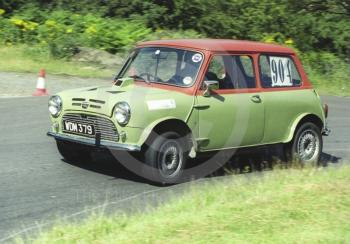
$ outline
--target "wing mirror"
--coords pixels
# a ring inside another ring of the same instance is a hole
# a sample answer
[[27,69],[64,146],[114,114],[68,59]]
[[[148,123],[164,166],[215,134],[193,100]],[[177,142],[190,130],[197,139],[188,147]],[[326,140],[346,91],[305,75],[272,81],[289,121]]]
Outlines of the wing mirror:
[[219,82],[214,80],[209,80],[211,81],[204,81],[204,88],[205,90],[203,94],[205,97],[209,97],[210,96],[212,91],[220,89],[219,88]]

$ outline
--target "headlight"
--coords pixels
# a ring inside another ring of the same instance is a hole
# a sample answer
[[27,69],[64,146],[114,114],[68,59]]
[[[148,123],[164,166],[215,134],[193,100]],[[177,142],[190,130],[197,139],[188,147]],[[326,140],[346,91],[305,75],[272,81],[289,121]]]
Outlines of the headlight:
[[52,96],[49,100],[49,101],[48,105],[50,114],[54,117],[58,117],[62,109],[62,99],[58,96]]
[[121,102],[117,103],[114,109],[114,117],[120,125],[125,125],[129,122],[131,113],[129,104],[125,102]]

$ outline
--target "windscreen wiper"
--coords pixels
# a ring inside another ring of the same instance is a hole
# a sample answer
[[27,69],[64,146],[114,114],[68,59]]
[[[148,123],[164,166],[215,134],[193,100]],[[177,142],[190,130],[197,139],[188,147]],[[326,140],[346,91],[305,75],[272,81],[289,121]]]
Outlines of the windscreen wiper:
[[151,83],[149,81],[140,76],[136,75],[131,75],[133,76],[127,76],[134,79],[135,80],[136,79],[144,81],[147,83]]

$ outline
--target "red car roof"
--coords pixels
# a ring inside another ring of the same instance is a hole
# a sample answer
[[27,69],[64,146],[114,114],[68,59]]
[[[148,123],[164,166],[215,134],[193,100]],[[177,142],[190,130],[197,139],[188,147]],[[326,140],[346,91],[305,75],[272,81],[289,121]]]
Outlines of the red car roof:
[[274,44],[269,44],[260,42],[246,41],[237,40],[221,39],[179,39],[175,40],[166,40],[150,41],[144,42],[139,44],[138,47],[151,46],[167,46],[187,48],[194,49],[200,49],[210,51],[225,51],[260,52],[264,52],[285,53],[292,54],[294,53],[293,49],[286,47]]

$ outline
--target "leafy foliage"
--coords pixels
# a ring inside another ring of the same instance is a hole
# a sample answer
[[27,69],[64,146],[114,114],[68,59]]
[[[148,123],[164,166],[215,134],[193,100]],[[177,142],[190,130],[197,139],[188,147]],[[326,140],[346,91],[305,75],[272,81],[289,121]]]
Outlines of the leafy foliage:
[[146,27],[143,23],[135,21],[129,21],[122,19],[112,19],[99,17],[92,14],[81,15],[62,10],[48,12],[44,15],[32,17],[31,11],[26,11],[15,14],[8,18],[0,17],[0,21],[1,27],[0,38],[5,44],[22,43],[34,43],[48,48],[53,56],[58,57],[68,57],[73,54],[78,46],[86,46],[103,49],[113,53],[119,52],[131,47],[136,42],[145,38],[150,34],[151,29]]
[[20,11],[16,11],[9,15],[0,15],[0,24],[1,28],[0,35],[0,41],[8,45],[25,43],[38,45],[42,48],[48,48],[52,56],[60,58],[69,57],[74,54],[78,46],[86,46],[105,50],[112,53],[122,52],[131,48],[135,43],[143,40],[173,38],[190,37],[197,38],[203,36],[192,30],[177,30],[177,31],[158,28],[153,31],[149,26],[148,28],[141,18],[136,17],[132,19],[102,17],[94,13],[88,13],[82,14],[64,10],[44,11],[38,6],[31,4]]

